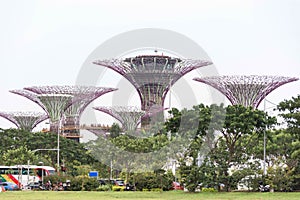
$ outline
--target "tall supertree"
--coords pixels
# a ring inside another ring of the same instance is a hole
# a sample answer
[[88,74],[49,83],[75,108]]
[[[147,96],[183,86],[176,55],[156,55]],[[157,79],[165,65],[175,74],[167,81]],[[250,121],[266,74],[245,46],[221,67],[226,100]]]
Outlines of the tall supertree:
[[50,131],[56,133],[60,133],[61,125],[64,112],[71,104],[72,102],[72,97],[71,95],[63,94],[41,94],[39,95],[38,96],[39,100],[44,104],[42,105],[46,108],[50,121]]
[[20,129],[22,129],[28,131],[32,131],[36,126],[38,124],[43,121],[47,119],[48,117],[46,114],[37,112],[0,112],[0,116],[4,118],[5,118],[13,123]]
[[132,106],[119,106],[109,107],[101,106],[99,107],[94,107],[94,109],[105,113],[108,114],[116,119],[121,123],[124,132],[125,131],[135,131],[138,125],[141,121],[141,117],[145,115],[146,113],[147,112],[143,111],[136,107]]
[[175,58],[167,56],[159,55],[143,55],[141,56],[131,57],[124,59],[97,60],[92,63],[103,66],[111,69],[115,71],[120,74],[133,84],[139,95],[141,100],[141,110],[148,112],[153,105],[159,106],[163,107],[166,95],[170,88],[176,81],[189,72],[197,68],[213,64],[212,62],[203,60],[196,60]]
[[10,90],[12,93],[20,95],[34,102],[43,108],[47,114],[50,120],[50,131],[57,133],[60,131],[58,130],[59,124],[58,120],[59,121],[62,115],[62,114],[67,107],[71,105],[72,99],[70,95],[62,94],[63,95],[49,93],[48,95],[44,94],[39,94],[26,90],[22,89],[24,90]]
[[[58,113],[62,112],[64,118],[63,125],[63,133],[65,137],[72,138],[77,141],[79,141],[80,133],[79,126],[80,117],[85,108],[94,100],[102,95],[116,90],[115,88],[111,88],[90,86],[36,86],[32,87],[27,87],[23,89],[33,92],[38,95],[39,100],[43,102],[45,107],[47,104],[48,112],[56,119]],[[41,99],[46,97],[43,96],[45,95],[49,97],[43,100]],[[61,99],[57,98],[60,97]],[[61,102],[61,104],[58,103]]]
[[275,76],[263,76],[251,75],[247,76],[245,75],[240,76],[234,75],[232,76],[215,76],[198,78],[194,78],[193,80],[204,83],[213,87],[219,91],[227,97],[230,102],[234,105],[238,104],[245,106],[252,106],[253,108],[257,108],[263,99],[270,93],[277,88],[287,83],[298,80],[298,78],[291,77]]

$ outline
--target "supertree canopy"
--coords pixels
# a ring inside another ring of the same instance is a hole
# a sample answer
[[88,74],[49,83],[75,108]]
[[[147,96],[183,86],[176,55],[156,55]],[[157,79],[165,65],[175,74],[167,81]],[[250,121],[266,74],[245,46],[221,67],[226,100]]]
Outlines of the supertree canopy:
[[[21,95],[31,100],[39,105],[46,111],[49,116],[50,120],[50,131],[54,132],[58,132],[60,124],[58,123],[63,123],[62,127],[64,136],[79,141],[80,134],[79,127],[79,119],[82,113],[87,106],[94,100],[104,94],[116,90],[115,88],[111,88],[90,86],[35,86],[31,87],[27,87],[22,90],[13,90],[10,92]],[[61,120],[63,117],[63,121]]]
[[103,106],[99,107],[95,107],[93,108],[104,113],[108,114],[118,120],[122,125],[123,131],[135,131],[138,125],[141,121],[141,117],[145,115],[146,113],[147,112],[143,111],[136,107],[132,106],[122,106],[106,107]]
[[62,94],[64,95],[54,94],[48,94],[34,93],[30,91],[26,90],[10,90],[10,92],[23,96],[36,103],[44,109],[48,116],[50,120],[50,131],[57,133],[58,133],[58,131],[59,121],[65,109],[71,105],[72,99],[70,95]]
[[11,93],[17,94],[26,98],[32,101],[37,104],[41,107],[42,107],[45,112],[47,112],[47,111],[43,104],[38,97],[38,95],[29,91],[21,89],[17,90],[10,90]]
[[0,117],[1,115],[4,119],[5,118],[13,123],[20,129],[22,129],[28,131],[32,131],[33,127],[34,129],[36,125],[43,121],[47,119],[48,117],[46,114],[37,112],[0,112]]
[[125,77],[128,81],[132,83],[136,89],[140,97],[141,101],[141,109],[147,112],[153,105],[163,106],[166,95],[170,88],[176,81],[187,73],[197,68],[213,64],[209,61],[174,58],[168,56],[152,55],[143,55],[141,56],[132,57],[124,59],[97,60],[92,63],[99,65],[110,68]]
[[111,88],[90,86],[80,86],[76,85],[74,86],[40,86],[28,87],[24,88],[24,89],[35,93],[39,95],[40,102],[42,99],[40,98],[45,98],[45,95],[49,97],[43,101],[44,106],[46,104],[48,109],[47,110],[52,112],[53,120],[57,120],[57,115],[62,111],[64,115],[63,130],[64,136],[77,140],[80,136],[79,125],[79,120],[82,113],[87,106],[94,100],[102,95],[106,93],[111,92],[116,90],[115,88]]
[[257,108],[263,99],[270,93],[277,88],[287,83],[298,80],[298,78],[291,77],[275,76],[260,76],[252,75],[248,76],[244,75],[240,76],[235,75],[231,76],[215,76],[198,78],[194,78],[193,80],[204,83],[213,87],[219,91],[226,96],[233,105],[239,104],[245,106],[252,106],[253,108]]

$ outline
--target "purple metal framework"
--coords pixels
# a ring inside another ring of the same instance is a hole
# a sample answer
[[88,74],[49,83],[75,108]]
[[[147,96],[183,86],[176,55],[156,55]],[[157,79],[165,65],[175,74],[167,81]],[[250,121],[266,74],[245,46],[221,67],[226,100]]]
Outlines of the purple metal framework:
[[22,90],[11,90],[10,92],[23,96],[31,100],[41,106],[49,116],[51,121],[50,126],[50,131],[58,132],[59,122],[63,116],[63,134],[65,137],[72,138],[77,141],[79,141],[80,134],[79,127],[79,120],[82,113],[87,106],[94,100],[102,95],[116,90],[115,88],[111,88],[88,86],[35,86],[31,87],[27,87]]
[[108,114],[118,120],[122,125],[123,131],[135,131],[138,125],[141,121],[141,117],[145,115],[146,113],[147,112],[143,111],[136,107],[132,106],[120,106],[108,107],[103,106],[99,107],[94,107],[94,109],[105,113]]
[[13,123],[20,129],[22,129],[28,131],[32,131],[36,126],[38,124],[43,121],[47,119],[48,117],[46,114],[37,112],[0,112],[0,116],[4,118],[5,118]]
[[252,106],[253,108],[257,108],[263,99],[270,93],[277,88],[287,83],[298,80],[298,78],[291,77],[275,76],[262,76],[252,75],[248,76],[244,75],[240,76],[235,75],[231,76],[215,76],[199,78],[194,78],[193,80],[204,83],[213,87],[219,91],[226,96],[233,105],[239,104],[245,106]]
[[123,60],[119,59],[101,60],[97,60],[92,63],[103,66],[111,69],[115,71],[125,77],[128,81],[132,83],[136,89],[140,97],[141,101],[141,109],[146,112],[154,105],[163,106],[166,95],[172,85],[180,78],[189,72],[197,68],[213,64],[209,61],[174,58],[168,56],[150,55],[143,55],[141,56],[131,57]]
[[[43,101],[44,107],[46,103],[47,105],[48,111],[50,115],[54,116],[54,120],[58,119],[56,114],[56,116],[53,115],[56,113],[63,112],[64,116],[63,127],[63,134],[65,137],[72,138],[79,141],[80,134],[79,125],[80,117],[85,108],[94,100],[102,95],[116,90],[115,88],[111,88],[90,86],[80,86],[77,85],[73,86],[39,86],[27,87],[23,89],[33,92],[38,95],[38,98],[40,99],[42,95],[52,95],[52,98],[48,97],[48,100]],[[65,103],[53,105],[53,102],[57,102],[55,98],[59,97],[61,102]],[[70,98],[67,101],[66,98]],[[65,99],[66,101],[62,100]]]
[[58,122],[62,114],[61,114],[66,108],[62,106],[63,102],[61,101],[67,98],[68,102],[64,102],[66,107],[70,106],[71,102],[71,101],[70,97],[66,97],[69,95],[63,94],[64,95],[55,94],[51,95],[51,94],[46,95],[44,94],[37,94],[27,90],[10,90],[12,93],[20,95],[38,104],[46,112],[50,119],[50,131],[57,133],[58,133],[59,122]]
[[56,133],[60,133],[60,130],[64,112],[72,103],[72,97],[71,95],[63,94],[39,94],[38,97],[39,99],[43,104],[47,111],[47,113],[50,119],[50,131]]
[[47,112],[47,111],[43,104],[38,97],[38,95],[34,93],[30,92],[26,90],[21,89],[19,90],[10,90],[9,92],[16,94],[17,94],[26,98],[32,101],[37,104],[41,107],[42,107],[45,112]]

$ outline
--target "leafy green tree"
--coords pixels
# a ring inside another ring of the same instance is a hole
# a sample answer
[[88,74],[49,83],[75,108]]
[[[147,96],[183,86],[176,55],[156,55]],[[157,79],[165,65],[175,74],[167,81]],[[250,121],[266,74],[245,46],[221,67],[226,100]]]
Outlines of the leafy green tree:
[[295,138],[300,139],[300,95],[296,96],[298,97],[291,97],[293,98],[289,100],[285,100],[281,102],[280,102],[277,108],[282,113],[279,115],[283,117],[285,121],[287,126],[287,130],[294,135]]
[[109,133],[110,133],[109,137],[112,138],[118,137],[121,133],[122,131],[121,126],[120,128],[119,124],[115,123],[113,123],[110,129]]
[[221,130],[224,119],[225,113],[224,115],[225,110],[223,105],[214,105],[206,106],[203,104],[199,104],[201,105],[195,106],[190,110],[184,109],[180,111],[177,109],[173,109],[168,113],[172,116],[165,124],[166,132],[170,132],[173,137],[171,141],[181,140],[181,144],[183,145],[182,151],[176,159],[180,161],[180,167],[179,169],[182,180],[181,180],[186,186],[190,192],[194,192],[197,187],[198,187],[199,183],[203,181],[200,177],[204,177],[199,162],[201,163],[201,157],[203,157],[212,149],[216,134],[216,131]]
[[169,143],[169,141],[166,135],[155,135],[145,138],[141,138],[130,135],[125,134],[114,138],[107,139],[102,137],[98,137],[98,139],[90,142],[86,144],[87,148],[90,149],[95,158],[108,165],[110,165],[111,161],[114,169],[122,170],[126,172],[128,178],[129,172],[135,172],[148,171],[154,169],[160,168],[164,165],[167,158],[165,151],[160,151],[163,153],[158,153],[161,149]]
[[280,141],[279,148],[286,150],[284,152],[281,150],[281,153],[286,153],[279,158],[284,159],[284,160],[288,167],[288,168],[284,171],[290,175],[288,176],[293,178],[293,187],[296,189],[300,189],[300,94],[296,97],[292,97],[291,99],[280,102],[276,109],[280,111],[280,116],[284,118],[284,123],[287,127],[285,131],[283,131],[280,135]]
[[[57,134],[49,133],[32,133],[27,131],[16,129],[0,129],[0,149],[4,156],[8,153],[15,153],[10,151],[12,149],[16,150],[20,147],[20,143],[24,147],[27,147],[27,151],[23,149],[24,153],[19,152],[25,155],[31,153],[38,157],[40,159],[37,161],[34,156],[30,162],[32,164],[37,164],[36,162],[42,161],[43,161],[45,165],[56,166],[57,160],[57,151],[48,151],[42,150],[33,152],[34,150],[39,149],[55,149],[57,146]],[[86,149],[84,145],[65,138],[60,136],[60,155],[61,163],[64,163],[67,169],[67,173],[76,174],[75,165],[99,165],[99,163],[93,156],[90,151]],[[27,157],[25,157],[25,160],[20,160],[24,163],[17,163],[20,164],[27,164]]]
[[[203,163],[203,165],[209,164],[216,171],[205,172],[211,177],[206,180],[201,180],[204,182],[212,181],[212,177],[214,177],[214,184],[217,185],[221,183],[225,184],[226,190],[230,191],[242,177],[239,175],[233,176],[229,169],[236,168],[245,164],[252,155],[248,148],[254,144],[246,140],[256,135],[262,135],[262,134],[266,127],[270,127],[276,123],[276,118],[269,117],[265,112],[248,107],[244,107],[240,105],[227,106],[225,109],[223,105],[217,105],[205,106],[201,104],[198,106],[194,106],[192,110],[188,111],[184,110],[180,112],[175,109],[170,111],[174,118],[167,121],[166,125],[166,129],[172,132],[173,135],[187,134],[187,133],[196,131],[196,134],[184,154],[184,158],[191,158],[192,164],[185,170],[185,164],[186,160],[182,158],[181,167],[182,177],[189,177],[188,173],[200,171],[199,163],[195,162],[204,151],[203,146],[207,146],[207,152],[214,152],[209,154],[210,158],[208,163]],[[187,126],[182,127],[182,120],[186,116],[188,116],[188,121]],[[198,126],[191,131],[191,126],[197,121]],[[195,181],[193,181],[193,188],[197,183]],[[218,131],[218,135],[214,134]],[[195,178],[194,174],[191,178]]]
[[[219,176],[222,175],[222,183],[224,183],[227,191],[231,191],[231,188],[236,188],[237,182],[243,177],[233,176],[232,171],[231,174],[229,169],[238,169],[246,164],[253,154],[251,154],[251,140],[252,137],[258,134],[263,135],[264,130],[268,127],[272,127],[276,122],[276,118],[268,116],[265,112],[258,110],[254,109],[251,107],[246,107],[239,105],[232,105],[226,107],[226,115],[222,130],[220,132],[222,137],[221,141],[224,141],[224,143],[216,144],[216,148],[221,147],[223,148],[222,152],[228,152],[227,157],[225,163],[223,159],[222,165],[222,171],[219,171]],[[221,160],[217,158],[216,163],[221,163],[217,160]]]
[[38,156],[36,155],[30,150],[25,146],[20,146],[20,147],[16,149],[12,149],[8,150],[2,154],[2,158],[1,158],[3,166],[4,165],[10,166],[13,165],[18,165],[27,164],[28,160],[29,161],[33,163],[38,163],[40,160]]

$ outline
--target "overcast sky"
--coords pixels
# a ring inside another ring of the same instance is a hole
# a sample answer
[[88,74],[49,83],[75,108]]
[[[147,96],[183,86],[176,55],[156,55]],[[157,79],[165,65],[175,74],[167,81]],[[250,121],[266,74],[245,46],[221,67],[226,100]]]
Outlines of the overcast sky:
[[[113,0],[109,1],[93,0],[25,0],[1,1],[0,12],[1,29],[0,34],[0,65],[1,69],[0,90],[0,111],[7,111],[43,111],[36,105],[23,97],[7,92],[12,89],[20,89],[26,86],[47,85],[74,85],[82,65],[91,52],[104,42],[114,36],[124,32],[142,28],[157,28],[175,31],[186,36],[201,46],[211,59],[220,75],[253,75],[278,75],[300,77],[300,1],[294,0],[179,0],[166,1],[160,0],[143,1],[137,0]],[[276,103],[300,94],[300,81],[284,85],[273,92],[266,98],[270,101]],[[4,119],[0,118],[0,127],[5,128],[14,127],[13,124]]]

